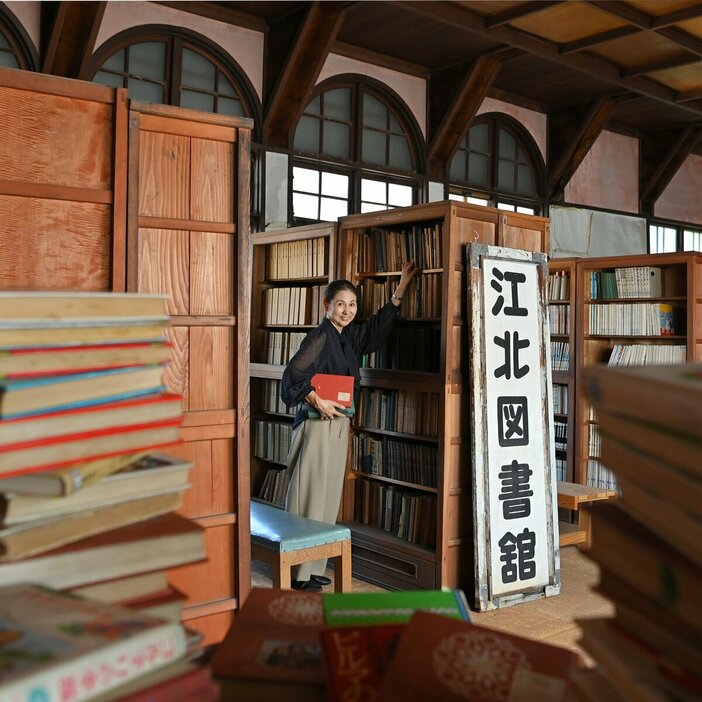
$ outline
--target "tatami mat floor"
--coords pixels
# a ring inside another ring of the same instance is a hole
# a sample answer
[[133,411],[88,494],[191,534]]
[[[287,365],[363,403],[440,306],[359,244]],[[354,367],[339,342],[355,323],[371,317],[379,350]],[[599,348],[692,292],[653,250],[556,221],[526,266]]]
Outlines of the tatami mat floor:
[[[598,580],[598,567],[575,547],[567,547],[561,550],[561,595],[555,596],[487,612],[471,612],[473,622],[519,635],[578,650],[589,661],[589,656],[579,647],[580,629],[575,619],[608,616],[615,612],[611,602],[592,590]],[[252,562],[252,587],[271,587],[270,571],[265,564],[256,561]],[[353,578],[353,592],[382,591],[381,587]],[[333,570],[328,569],[327,574],[333,579]],[[333,591],[333,582],[326,590]]]

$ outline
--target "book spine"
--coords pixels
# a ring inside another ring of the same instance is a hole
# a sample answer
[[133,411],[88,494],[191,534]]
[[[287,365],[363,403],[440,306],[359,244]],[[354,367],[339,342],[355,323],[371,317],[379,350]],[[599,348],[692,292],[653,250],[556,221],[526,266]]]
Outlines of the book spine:
[[129,638],[68,661],[64,664],[50,667],[4,687],[1,691],[3,700],[22,702],[34,700],[45,702],[80,702],[87,701],[100,694],[111,690],[149,672],[176,661],[185,655],[186,647],[184,631],[180,624],[173,623],[146,630]]

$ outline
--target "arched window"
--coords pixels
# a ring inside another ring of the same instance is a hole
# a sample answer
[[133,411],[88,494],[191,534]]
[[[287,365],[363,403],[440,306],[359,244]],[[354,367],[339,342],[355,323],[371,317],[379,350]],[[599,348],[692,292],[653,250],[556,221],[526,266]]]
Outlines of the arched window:
[[477,118],[465,134],[448,165],[449,198],[491,205],[507,209],[539,214],[543,208],[544,165],[534,140],[520,124],[505,115],[490,114]]
[[417,125],[402,101],[383,86],[362,78],[350,76],[343,80],[339,78],[321,84],[299,119],[292,141],[294,154],[292,174],[292,194],[293,220],[297,223],[313,221],[333,221],[352,212],[367,212],[410,205],[417,201],[419,179],[417,173],[424,171],[422,138]]
[[246,77],[233,60],[207,39],[187,30],[155,27],[142,27],[125,31],[111,38],[93,56],[84,78],[110,86],[127,88],[131,98],[146,102],[167,104],[225,115],[251,117],[260,123],[260,108],[253,88]]
[[33,71],[38,70],[38,55],[30,38],[23,26],[5,3],[0,3],[0,67],[16,68]]

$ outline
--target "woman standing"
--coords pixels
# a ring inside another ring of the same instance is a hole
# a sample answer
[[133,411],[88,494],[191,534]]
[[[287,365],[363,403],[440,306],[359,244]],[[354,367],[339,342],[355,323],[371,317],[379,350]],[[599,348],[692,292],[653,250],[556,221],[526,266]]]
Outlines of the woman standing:
[[[360,366],[363,355],[376,351],[386,342],[394,326],[405,291],[417,271],[414,260],[403,264],[400,281],[390,301],[376,313],[360,324],[352,324],[357,312],[357,291],[348,280],[335,280],[326,287],[324,298],[325,316],[321,324],[307,334],[300,348],[289,362],[283,373],[280,396],[287,406],[301,405],[295,417],[291,446],[288,458],[289,485],[286,500],[286,511],[329,523],[335,524],[341,499],[348,448],[350,419],[340,411],[344,407],[335,401],[319,398],[310,383],[316,373],[353,376],[355,394],[360,390]],[[292,589],[319,591],[331,581],[325,575],[326,559],[293,567]],[[309,417],[309,409],[315,409],[319,417]]]

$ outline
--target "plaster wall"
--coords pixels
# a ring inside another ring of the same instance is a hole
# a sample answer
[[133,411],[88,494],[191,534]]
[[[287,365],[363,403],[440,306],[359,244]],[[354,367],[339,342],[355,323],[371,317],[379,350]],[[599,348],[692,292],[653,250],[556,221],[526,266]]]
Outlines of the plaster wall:
[[686,160],[656,203],[654,207],[654,215],[661,218],[693,223],[702,224],[702,200],[699,195],[702,191],[702,157],[698,155],[691,155]]
[[40,31],[40,2],[24,1],[14,1],[10,0],[5,2],[11,12],[15,15],[31,39],[37,51],[39,51]]

